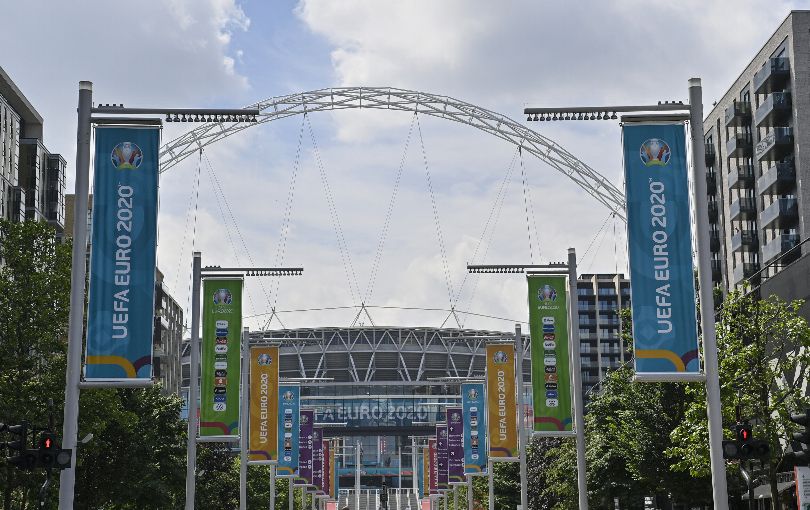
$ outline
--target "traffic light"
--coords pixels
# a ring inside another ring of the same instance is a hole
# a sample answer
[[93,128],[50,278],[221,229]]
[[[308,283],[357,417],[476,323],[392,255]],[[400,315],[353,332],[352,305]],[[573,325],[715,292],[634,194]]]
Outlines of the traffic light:
[[40,436],[39,447],[37,454],[37,466],[48,469],[55,468],[60,470],[70,467],[70,463],[72,454],[72,450],[66,450],[61,448],[58,442],[58,438],[53,433],[45,432]]
[[770,450],[769,444],[766,441],[754,439],[751,426],[746,423],[736,423],[732,429],[735,437],[734,441],[723,440],[723,455],[724,459],[733,460],[744,460],[768,457]]
[[797,460],[797,463],[802,463],[807,464],[810,459],[810,409],[806,409],[804,413],[790,414],[790,420],[799,425],[803,426],[804,430],[800,430],[792,434],[793,441],[791,446],[793,450],[791,457]]
[[17,439],[13,439],[4,443],[8,451],[8,455],[5,460],[10,464],[24,470],[29,470],[35,467],[37,459],[36,451],[27,448],[28,426],[28,422],[23,422],[18,425],[4,425],[3,428]]

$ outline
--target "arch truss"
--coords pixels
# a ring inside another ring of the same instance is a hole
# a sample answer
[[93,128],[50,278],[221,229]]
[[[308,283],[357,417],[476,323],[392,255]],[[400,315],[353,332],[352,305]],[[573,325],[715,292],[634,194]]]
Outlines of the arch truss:
[[202,124],[163,145],[160,152],[160,172],[165,172],[186,158],[208,145],[255,125],[296,115],[315,112],[362,108],[405,111],[441,118],[471,126],[518,146],[566,176],[623,220],[625,216],[623,193],[605,177],[569,152],[557,143],[510,118],[487,109],[446,96],[417,91],[386,87],[347,87],[323,89],[270,98],[248,106],[261,110],[257,122],[224,123],[220,122]]

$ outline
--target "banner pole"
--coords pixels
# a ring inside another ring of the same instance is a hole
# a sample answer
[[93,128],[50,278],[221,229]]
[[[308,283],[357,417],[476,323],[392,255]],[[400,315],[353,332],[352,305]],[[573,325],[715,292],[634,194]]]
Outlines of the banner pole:
[[710,461],[712,477],[713,498],[715,510],[725,510],[729,509],[725,464],[722,453],[722,442],[723,436],[719,376],[713,298],[713,287],[711,281],[707,187],[706,181],[702,94],[701,78],[690,78],[689,82],[690,124],[692,152],[692,171],[695,206],[695,219],[697,234],[697,246],[699,293],[701,324],[704,352],[704,369],[706,377],[707,409]]
[[200,318],[201,256],[201,252],[193,252],[192,278],[191,317],[190,358],[190,381],[188,399],[187,465],[186,482],[186,493],[185,510],[194,510],[196,486],[196,461],[197,437],[199,425],[198,413],[200,357],[200,340],[199,336]]
[[494,477],[493,475],[494,463],[490,458],[488,461],[488,510],[494,510]]
[[293,476],[290,476],[288,480],[288,510],[294,510],[294,489]]
[[269,510],[275,510],[276,482],[276,465],[270,465],[270,489],[269,506]]
[[249,408],[248,403],[249,395],[248,391],[249,381],[248,372],[249,362],[248,364],[249,357],[248,348],[249,328],[244,327],[242,333],[240,345],[241,349],[241,385],[240,424],[240,510],[246,510],[247,501],[247,473],[248,451],[248,412]]
[[473,479],[471,475],[467,475],[467,510],[473,510],[473,488],[472,481]]
[[74,497],[75,476],[78,453],[77,449],[80,381],[82,366],[82,342],[84,313],[87,249],[87,222],[90,157],[92,93],[92,81],[79,81],[76,169],[74,215],[69,319],[68,334],[68,348],[62,442],[65,449],[71,449],[73,453],[70,467],[61,471],[60,477],[59,510],[72,510]]
[[360,464],[361,460],[360,449],[360,440],[356,441],[355,454],[355,507],[354,505],[355,510],[359,510],[360,490]]
[[586,447],[585,443],[583,409],[584,405],[581,379],[580,344],[578,322],[578,313],[575,300],[577,295],[577,271],[576,252],[574,248],[569,248],[568,252],[569,290],[569,354],[571,369],[571,378],[574,413],[574,423],[576,435],[577,467],[578,494],[579,510],[588,510],[588,498],[586,474]]
[[518,440],[520,471],[520,496],[522,508],[527,510],[528,506],[527,497],[527,471],[526,460],[527,438],[526,429],[524,421],[524,387],[523,366],[524,350],[523,341],[520,324],[515,324],[515,342],[517,351],[516,384],[518,395],[517,425],[518,431]]
[[415,436],[411,436],[411,449],[412,471],[412,489],[414,493],[418,495],[418,484],[417,475],[418,471],[417,466],[418,455],[416,445],[416,440]]

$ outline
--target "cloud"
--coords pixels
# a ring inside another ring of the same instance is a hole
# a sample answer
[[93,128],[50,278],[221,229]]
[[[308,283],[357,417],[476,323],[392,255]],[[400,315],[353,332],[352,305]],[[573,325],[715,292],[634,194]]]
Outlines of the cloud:
[[[45,119],[45,144],[51,151],[62,153],[72,168],[75,157],[75,124],[78,81],[86,80],[94,81],[94,99],[96,103],[123,103],[128,106],[198,106],[206,104],[225,104],[237,106],[246,103],[251,84],[235,62],[239,51],[231,43],[231,34],[249,29],[250,21],[236,0],[179,0],[130,3],[87,0],[80,3],[32,0],[24,2],[10,2],[3,6],[3,18],[8,22],[0,34],[0,46],[11,50],[4,53],[2,65]],[[173,127],[167,126],[170,137]]]

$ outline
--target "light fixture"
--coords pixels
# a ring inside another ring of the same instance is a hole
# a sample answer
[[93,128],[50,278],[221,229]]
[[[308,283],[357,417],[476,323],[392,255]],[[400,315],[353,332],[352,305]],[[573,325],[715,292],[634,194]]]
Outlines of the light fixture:
[[616,120],[617,119],[617,115],[614,111],[611,117],[612,120]]
[[590,120],[596,120],[596,115],[593,113],[591,113],[590,118]]

